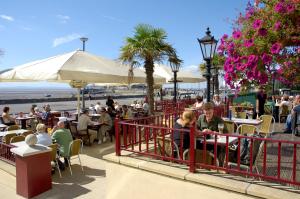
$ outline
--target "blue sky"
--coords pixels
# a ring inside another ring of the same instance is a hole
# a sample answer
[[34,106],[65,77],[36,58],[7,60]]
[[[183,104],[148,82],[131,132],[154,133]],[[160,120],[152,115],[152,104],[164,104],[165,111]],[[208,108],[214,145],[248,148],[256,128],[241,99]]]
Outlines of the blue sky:
[[196,39],[204,36],[207,25],[211,28],[212,33],[216,38],[220,38],[223,34],[232,32],[231,21],[236,18],[239,12],[244,10],[247,0],[228,0],[224,1],[218,0],[150,0],[146,1],[140,0],[87,0],[83,1],[75,0],[28,0],[24,1],[10,0],[1,2],[0,11],[0,48],[4,50],[4,54],[0,59],[0,70],[13,67],[31,61],[48,57],[82,48],[79,37],[84,36],[89,38],[86,46],[86,50],[91,53],[114,59],[118,58],[120,48],[124,43],[124,39],[128,36],[132,36],[134,28],[138,23],[144,23],[165,29],[168,34],[168,42],[172,44],[177,49],[179,57],[184,60],[183,66],[187,68],[192,68],[197,65],[202,61],[199,45]]

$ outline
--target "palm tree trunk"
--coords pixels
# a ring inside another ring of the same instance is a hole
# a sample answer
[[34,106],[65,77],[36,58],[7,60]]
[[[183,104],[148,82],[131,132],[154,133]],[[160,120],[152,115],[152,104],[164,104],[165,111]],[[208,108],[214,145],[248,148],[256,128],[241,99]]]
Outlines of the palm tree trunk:
[[154,64],[152,60],[146,60],[144,65],[146,73],[146,82],[148,87],[147,92],[147,96],[150,109],[149,110],[149,114],[152,115],[153,115],[154,111],[154,90],[153,85],[154,87],[154,80],[153,76],[154,70]]

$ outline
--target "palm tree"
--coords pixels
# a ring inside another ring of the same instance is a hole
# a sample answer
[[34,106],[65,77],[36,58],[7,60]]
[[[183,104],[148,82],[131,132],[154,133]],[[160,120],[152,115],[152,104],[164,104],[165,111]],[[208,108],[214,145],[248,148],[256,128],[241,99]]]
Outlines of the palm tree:
[[119,59],[124,62],[130,64],[131,66],[135,65],[136,66],[143,65],[145,69],[146,75],[146,81],[148,88],[147,92],[147,96],[149,101],[150,109],[150,114],[153,114],[154,108],[154,78],[153,80],[154,64],[156,62],[161,62],[165,60],[171,63],[180,65],[183,62],[178,57],[175,49],[171,45],[166,42],[167,36],[166,32],[160,28],[155,28],[149,25],[145,24],[140,24],[135,27],[135,32],[133,37],[127,37],[126,40],[125,45],[121,47],[121,54]]

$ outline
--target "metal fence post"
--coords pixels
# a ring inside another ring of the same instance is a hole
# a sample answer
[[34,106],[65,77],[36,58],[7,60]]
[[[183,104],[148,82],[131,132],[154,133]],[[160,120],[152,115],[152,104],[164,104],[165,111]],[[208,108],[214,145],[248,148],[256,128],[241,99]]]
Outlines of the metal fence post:
[[115,139],[115,144],[116,156],[120,156],[121,154],[120,139],[119,124],[119,118],[116,118],[115,121],[114,125],[115,127],[115,137],[116,141]]
[[195,172],[195,128],[194,126],[190,128],[190,145],[189,154],[190,164],[189,171],[193,173]]

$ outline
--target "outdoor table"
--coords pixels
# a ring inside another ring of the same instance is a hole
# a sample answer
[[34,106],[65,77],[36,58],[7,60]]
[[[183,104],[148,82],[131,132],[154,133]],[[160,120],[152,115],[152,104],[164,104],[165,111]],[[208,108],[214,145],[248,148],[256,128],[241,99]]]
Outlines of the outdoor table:
[[231,120],[228,118],[221,118],[225,121],[232,121],[238,125],[245,124],[247,124],[257,126],[261,124],[262,122],[262,120],[252,119],[246,119],[236,118],[232,118]]
[[25,142],[26,141],[22,141],[18,142],[10,143],[10,145],[12,145],[16,147],[19,147],[27,145]]
[[0,137],[2,137],[8,134],[18,134],[16,135],[22,134],[29,131],[30,130],[23,129],[19,129],[17,130],[3,131],[0,132]]
[[8,126],[4,124],[0,124],[0,128],[1,130],[7,128]]
[[18,117],[15,119],[21,121],[21,127],[22,129],[26,129],[26,121],[28,120],[35,119],[35,117],[27,116],[23,117]]
[[[217,143],[219,145],[226,145],[226,136],[222,136],[218,135],[217,140],[216,144]],[[236,137],[229,137],[228,140],[228,145],[230,145],[237,142],[238,138]],[[215,142],[215,138],[209,138],[211,139],[207,139],[206,142],[208,144],[214,144]]]

